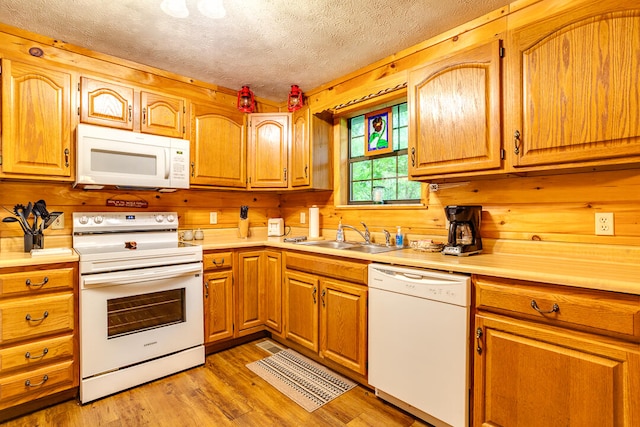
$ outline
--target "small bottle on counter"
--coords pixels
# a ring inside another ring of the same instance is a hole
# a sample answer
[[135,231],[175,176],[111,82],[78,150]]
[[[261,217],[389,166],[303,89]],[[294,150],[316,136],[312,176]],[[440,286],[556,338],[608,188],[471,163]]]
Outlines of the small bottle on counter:
[[399,247],[403,247],[404,245],[404,237],[402,233],[401,226],[398,226],[397,229],[395,238],[396,240],[396,246]]
[[337,231],[336,236],[336,241],[339,242],[344,242],[344,233],[341,220],[340,220]]

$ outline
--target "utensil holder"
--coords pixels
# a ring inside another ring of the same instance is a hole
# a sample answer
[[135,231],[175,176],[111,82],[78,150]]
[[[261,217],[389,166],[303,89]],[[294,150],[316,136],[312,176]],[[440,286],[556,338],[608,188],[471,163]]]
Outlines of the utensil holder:
[[27,253],[31,252],[32,249],[44,249],[44,235],[39,233],[34,234],[24,234],[24,252]]
[[244,239],[248,237],[249,233],[249,223],[248,219],[241,219],[240,218],[238,227],[239,233],[239,237]]

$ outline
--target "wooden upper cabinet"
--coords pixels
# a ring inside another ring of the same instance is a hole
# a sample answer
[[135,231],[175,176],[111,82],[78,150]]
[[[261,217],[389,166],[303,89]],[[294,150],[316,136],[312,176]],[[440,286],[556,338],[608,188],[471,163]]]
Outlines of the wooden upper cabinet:
[[624,12],[622,2],[602,1],[593,3],[558,16],[512,30],[507,48],[508,76],[510,83],[507,99],[512,103],[507,110],[510,125],[505,128],[506,148],[516,170],[556,168],[560,165],[577,166],[595,166],[640,162],[640,98],[637,93],[640,82],[640,9]]
[[192,103],[191,108],[191,184],[198,184],[223,187],[235,187],[244,188],[246,184],[246,146],[244,120],[244,114],[237,111],[228,110],[212,105]]
[[291,113],[257,113],[249,115],[249,188],[274,188],[278,189],[287,188],[288,184],[288,156],[291,132],[290,127]]
[[133,130],[134,88],[101,81],[86,77],[81,77],[80,89],[81,95],[81,122],[86,123],[106,126],[128,130]]
[[1,165],[3,177],[11,177],[60,180],[69,182],[73,177],[70,163],[73,150],[71,126],[72,124],[71,91],[73,75],[64,70],[3,59],[2,64],[2,138]]
[[293,112],[292,119],[292,139],[289,171],[290,170],[291,187],[305,187],[310,185],[310,175],[311,171],[310,156],[310,134],[309,125],[310,109],[307,107]]
[[83,76],[80,85],[80,122],[122,129],[139,131],[145,133],[177,138],[184,138],[186,134],[185,116],[186,112],[186,99],[162,93],[146,91],[126,84],[120,84]]
[[186,129],[184,123],[184,117],[186,113],[186,102],[184,98],[173,97],[168,95],[142,91],[141,94],[141,120],[140,128],[141,132],[178,138],[182,138],[186,134]]
[[501,168],[501,73],[500,40],[496,41],[464,51],[410,72],[408,87],[408,102],[410,115],[409,154],[409,172],[411,177],[425,178],[460,173],[472,174],[473,172]]

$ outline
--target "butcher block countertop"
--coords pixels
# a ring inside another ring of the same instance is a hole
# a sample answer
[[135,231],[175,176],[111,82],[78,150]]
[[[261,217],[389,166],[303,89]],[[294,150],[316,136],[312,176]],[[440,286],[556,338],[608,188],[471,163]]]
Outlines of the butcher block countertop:
[[[484,253],[466,257],[449,256],[438,253],[419,252],[409,248],[377,254],[369,254],[345,250],[317,247],[284,242],[282,238],[259,235],[242,240],[230,235],[217,236],[211,237],[207,235],[204,240],[188,242],[202,245],[203,250],[217,250],[259,247],[270,247],[347,258],[421,268],[539,282],[640,295],[640,262],[616,262],[615,258],[604,261],[584,260],[574,255],[573,258],[535,254]],[[78,255],[73,251],[67,254],[51,254],[32,256],[28,253],[9,251],[2,251],[0,255],[0,268],[41,265],[79,261]]]

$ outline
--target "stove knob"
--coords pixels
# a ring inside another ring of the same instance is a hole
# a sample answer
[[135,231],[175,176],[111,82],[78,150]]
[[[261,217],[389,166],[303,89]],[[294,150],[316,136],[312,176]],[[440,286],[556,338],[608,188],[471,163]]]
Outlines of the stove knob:
[[170,214],[170,215],[167,216],[167,220],[170,224],[171,223],[175,221],[175,216]]
[[81,216],[78,220],[80,224],[87,224],[89,220],[89,218],[88,217],[83,215],[84,216]]
[[164,218],[164,215],[159,214],[155,216],[155,218],[156,222],[160,223],[163,222]]
[[104,217],[99,215],[95,217],[94,216],[94,221],[96,224],[100,224],[104,221]]

